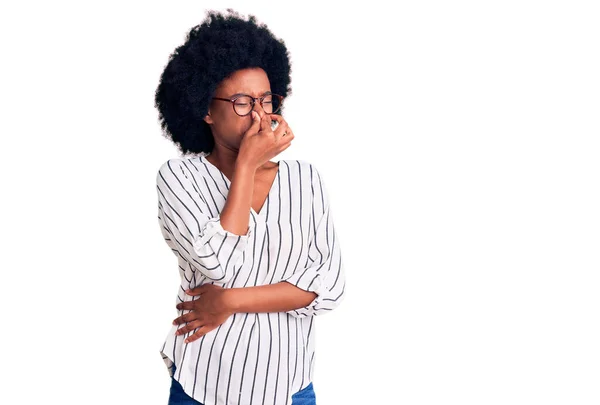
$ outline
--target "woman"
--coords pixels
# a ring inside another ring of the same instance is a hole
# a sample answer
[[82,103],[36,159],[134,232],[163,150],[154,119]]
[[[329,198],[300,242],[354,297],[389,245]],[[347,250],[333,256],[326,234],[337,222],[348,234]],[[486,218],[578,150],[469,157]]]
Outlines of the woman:
[[174,51],[161,77],[155,98],[162,129],[187,157],[167,160],[158,170],[157,183],[160,228],[166,242],[177,257],[181,279],[176,306],[178,314],[160,351],[172,379],[169,404],[200,404],[207,405],[240,404],[307,405],[316,403],[312,382],[315,350],[314,316],[332,311],[344,298],[345,280],[339,245],[333,224],[328,195],[322,178],[314,165],[302,160],[270,160],[289,147],[294,137],[292,129],[281,115],[283,99],[290,93],[290,62],[284,42],[275,38],[265,25],[257,25],[254,15],[245,20],[228,8],[228,15],[210,11],[202,24],[191,29],[184,44]]

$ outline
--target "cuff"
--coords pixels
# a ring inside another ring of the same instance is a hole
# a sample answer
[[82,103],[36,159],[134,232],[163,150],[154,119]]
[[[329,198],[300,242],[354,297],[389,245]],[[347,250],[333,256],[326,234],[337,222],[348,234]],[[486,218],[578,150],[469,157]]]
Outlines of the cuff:
[[240,237],[242,242],[247,242],[248,238],[253,234],[253,227],[252,225],[254,221],[253,215],[250,215],[247,234],[239,235],[226,230],[222,226],[220,221],[220,217],[219,215],[208,220],[204,227],[200,236],[196,240],[194,244],[194,248],[199,254],[198,249],[202,248],[215,234],[219,234],[225,237],[231,236],[232,237]]
[[292,284],[306,291],[314,292],[318,295],[313,302],[309,306],[313,305],[322,293],[326,291],[326,287],[323,282],[322,275],[318,273],[316,274],[307,271],[305,272],[300,272],[292,274],[291,276],[284,280],[281,280]]

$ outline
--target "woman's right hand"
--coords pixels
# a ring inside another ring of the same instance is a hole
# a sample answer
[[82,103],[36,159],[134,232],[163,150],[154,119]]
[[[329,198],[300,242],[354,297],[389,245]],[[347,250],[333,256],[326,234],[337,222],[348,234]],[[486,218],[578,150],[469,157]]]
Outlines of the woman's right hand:
[[[264,113],[262,117],[255,111],[252,111],[253,123],[243,136],[238,153],[238,159],[253,168],[257,169],[286,149],[290,146],[294,136],[286,121],[280,115]],[[274,131],[271,128],[271,120],[277,120],[279,124]],[[283,134],[287,132],[285,136]]]

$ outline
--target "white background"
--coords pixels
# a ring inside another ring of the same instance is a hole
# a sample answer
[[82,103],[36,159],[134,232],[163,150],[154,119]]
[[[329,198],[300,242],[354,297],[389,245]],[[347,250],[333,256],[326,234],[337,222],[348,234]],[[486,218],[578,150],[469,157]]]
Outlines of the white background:
[[252,13],[286,43],[292,58],[292,90],[284,113],[297,138],[278,158],[307,160],[318,166],[327,185],[347,271],[347,301],[335,311],[318,319],[315,388],[319,405],[360,404],[598,404],[600,400],[600,251],[600,123],[600,16],[592,1],[418,1],[389,5],[377,0],[351,6],[324,2],[160,1],[11,2],[0,9],[1,73],[2,256],[0,288],[3,328],[0,404],[167,404],[170,379],[158,351],[176,314],[174,303],[179,281],[175,258],[158,232],[155,178],[159,166],[178,152],[161,134],[152,98],[163,67],[188,30],[203,20],[205,10],[233,7],[243,14]]

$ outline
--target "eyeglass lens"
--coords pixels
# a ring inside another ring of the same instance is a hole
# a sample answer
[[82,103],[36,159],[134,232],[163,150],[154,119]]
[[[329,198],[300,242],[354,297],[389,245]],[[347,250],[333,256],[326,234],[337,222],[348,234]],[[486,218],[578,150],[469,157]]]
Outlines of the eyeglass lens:
[[[252,98],[248,96],[240,96],[234,103],[234,108],[237,114],[242,115],[246,115],[250,113],[253,107]],[[266,113],[271,114],[276,112],[280,109],[281,105],[280,98],[272,95],[268,95],[264,97],[262,103],[262,107]]]

